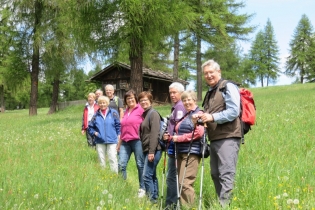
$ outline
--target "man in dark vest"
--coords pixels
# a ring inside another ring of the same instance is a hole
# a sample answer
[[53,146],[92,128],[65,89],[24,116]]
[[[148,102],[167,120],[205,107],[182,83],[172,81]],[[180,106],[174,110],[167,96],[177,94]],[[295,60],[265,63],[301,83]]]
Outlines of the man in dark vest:
[[231,200],[238,157],[241,139],[241,123],[239,118],[240,108],[240,94],[237,86],[232,83],[226,83],[226,91],[222,91],[221,82],[221,72],[219,64],[213,60],[207,60],[202,66],[205,80],[210,87],[204,99],[203,105],[205,113],[201,114],[197,114],[192,117],[195,124],[199,118],[207,127],[208,138],[210,141],[210,161],[211,175],[219,201],[222,207],[228,206]]

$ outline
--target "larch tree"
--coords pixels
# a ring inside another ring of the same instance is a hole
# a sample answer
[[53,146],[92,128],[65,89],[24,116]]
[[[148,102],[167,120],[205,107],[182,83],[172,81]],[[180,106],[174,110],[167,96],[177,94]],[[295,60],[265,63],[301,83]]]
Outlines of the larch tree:
[[194,25],[189,29],[193,35],[192,39],[196,42],[195,54],[197,77],[197,99],[200,100],[202,99],[202,71],[201,67],[202,63],[202,58],[207,60],[211,58],[203,58],[202,45],[206,44],[210,47],[214,46],[214,45],[230,43],[237,39],[246,40],[246,36],[254,30],[253,26],[246,26],[252,16],[247,14],[240,14],[238,10],[246,6],[243,2],[236,2],[235,0],[201,1],[196,1],[190,1],[191,6],[195,8],[195,12],[198,14],[194,21]]
[[271,21],[268,19],[264,32],[265,52],[267,73],[266,76],[266,85],[268,86],[270,82],[272,82],[276,80],[279,76],[280,71],[279,64],[279,50],[276,39],[275,38],[274,30],[272,26]]
[[84,44],[89,45],[84,49],[94,48],[95,51],[102,52],[104,56],[113,57],[118,55],[119,51],[128,47],[128,55],[131,68],[130,87],[140,93],[143,89],[143,77],[142,73],[144,52],[145,54],[146,46],[150,45],[154,46],[162,40],[177,30],[177,23],[182,21],[185,22],[189,18],[188,14],[183,16],[182,1],[176,0],[177,1],[159,0],[154,1],[140,0],[132,0],[100,2],[95,0],[87,3],[80,4],[80,20],[82,27],[80,36],[82,41],[91,39]]
[[280,72],[279,65],[279,58],[278,56],[279,52],[272,25],[270,20],[268,19],[267,23],[263,31],[259,31],[256,35],[255,39],[252,44],[249,55],[249,59],[251,59],[251,68],[255,73],[258,79],[261,83],[261,86],[264,87],[264,81],[266,81],[266,86],[268,86],[269,82],[275,81],[278,77]]
[[290,42],[290,47],[289,52],[290,54],[287,59],[286,64],[286,68],[285,73],[292,77],[298,75],[300,83],[304,83],[305,80],[311,80],[315,77],[314,72],[315,72],[314,67],[315,67],[314,63],[315,57],[314,59],[315,51],[315,42],[314,38],[313,27],[308,17],[304,14],[298,24],[295,30],[291,41]]

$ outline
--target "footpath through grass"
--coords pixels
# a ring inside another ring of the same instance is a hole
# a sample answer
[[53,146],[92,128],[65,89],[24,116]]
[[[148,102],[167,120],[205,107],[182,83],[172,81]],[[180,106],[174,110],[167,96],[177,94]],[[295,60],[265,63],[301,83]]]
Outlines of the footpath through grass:
[[[112,173],[108,169],[102,170],[99,166],[95,150],[88,148],[85,137],[80,134],[81,119],[83,107],[75,106],[59,112],[53,115],[46,115],[48,109],[38,109],[38,116],[28,117],[28,110],[9,111],[0,115],[0,138],[1,142],[0,159],[1,164],[0,173],[1,180],[0,187],[0,209],[149,209],[158,209],[158,206],[153,206],[145,199],[137,199],[138,181],[136,167],[133,155],[128,166],[128,176],[127,181]],[[304,84],[253,89],[257,110],[257,124],[245,137],[246,144],[242,145],[240,152],[233,200],[230,209],[253,209],[257,210],[276,209],[315,209],[315,198],[314,194],[315,182],[315,105],[315,84]],[[205,159],[205,170],[203,184],[203,203],[204,209],[219,209],[210,175],[209,159]],[[196,192],[196,209],[199,201],[200,172],[195,186]],[[169,114],[170,106],[155,107],[164,116]],[[158,167],[160,186],[162,185],[163,156]]]

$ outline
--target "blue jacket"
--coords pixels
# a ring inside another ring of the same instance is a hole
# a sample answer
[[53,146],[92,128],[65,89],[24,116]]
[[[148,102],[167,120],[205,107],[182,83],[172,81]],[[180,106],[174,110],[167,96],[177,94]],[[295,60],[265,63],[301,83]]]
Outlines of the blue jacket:
[[[100,109],[97,111],[89,123],[88,129],[87,130],[90,135],[95,137],[95,143],[98,144],[117,144],[117,138],[121,131],[120,129],[121,127],[119,117],[119,115],[117,111],[108,107],[108,110],[106,114],[106,118],[104,119]],[[95,136],[95,132],[97,132],[99,136]]]

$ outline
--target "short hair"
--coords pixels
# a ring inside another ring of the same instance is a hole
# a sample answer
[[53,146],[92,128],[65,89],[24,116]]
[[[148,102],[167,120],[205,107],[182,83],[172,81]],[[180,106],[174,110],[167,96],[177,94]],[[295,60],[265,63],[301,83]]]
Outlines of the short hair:
[[106,96],[100,96],[98,99],[98,103],[102,102],[103,101],[107,103],[107,105],[109,105],[109,101],[110,101],[108,97]]
[[96,97],[95,93],[92,92],[88,94],[87,98],[91,97],[95,99]]
[[201,67],[203,71],[204,69],[205,68],[203,67],[208,66],[212,69],[217,71],[220,70],[220,66],[217,62],[212,59],[209,60],[203,63]]
[[98,92],[100,92],[103,96],[103,91],[101,89],[97,89],[95,92],[95,93]]
[[189,91],[184,91],[181,95],[181,99],[182,101],[187,98],[190,97],[196,102],[197,100],[197,96],[196,92],[192,90],[187,90]]
[[127,104],[127,99],[128,97],[132,97],[133,95],[134,99],[135,97],[136,103],[138,103],[138,99],[136,95],[136,92],[135,91],[131,89],[132,90],[127,91],[124,96],[124,103]]
[[175,88],[177,91],[181,93],[184,92],[185,88],[184,88],[183,84],[182,84],[178,82],[174,82],[169,86],[169,90],[171,88]]
[[111,88],[109,89],[115,90],[114,86],[110,84],[108,84],[105,86],[105,90],[106,92],[106,88]]
[[152,105],[153,101],[153,97],[151,93],[147,91],[144,91],[142,92],[138,95],[138,100],[139,102],[142,98],[147,97]]

